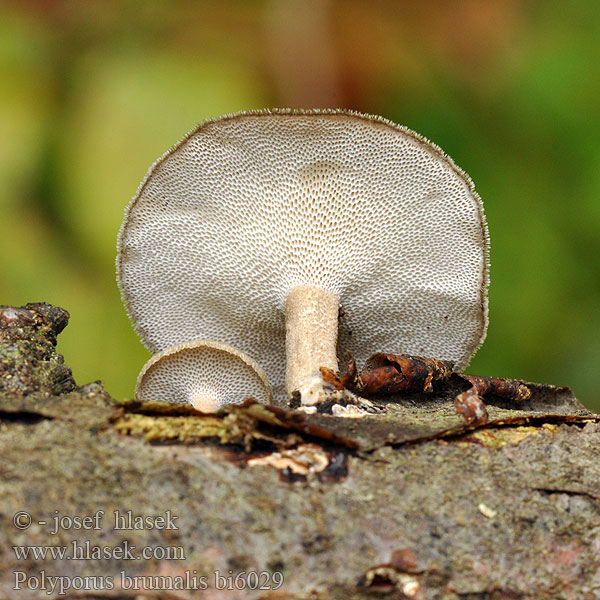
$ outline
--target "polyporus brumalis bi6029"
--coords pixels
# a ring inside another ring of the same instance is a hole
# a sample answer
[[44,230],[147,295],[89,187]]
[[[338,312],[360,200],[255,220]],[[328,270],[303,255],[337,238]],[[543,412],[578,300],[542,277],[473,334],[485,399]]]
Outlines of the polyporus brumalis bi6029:
[[233,114],[199,124],[151,167],[128,209],[119,235],[117,269],[122,298],[139,336],[153,352],[196,337],[217,338],[240,348],[263,364],[278,400],[293,392],[300,389],[303,405],[319,401],[320,367],[338,370],[338,355],[350,350],[360,363],[376,352],[405,353],[453,361],[457,369],[464,368],[484,339],[487,325],[488,237],[482,204],[468,176],[439,148],[416,133],[378,117],[338,110],[276,110]]
[[142,401],[163,401],[177,403],[191,403],[197,410],[207,413],[215,412],[225,404],[238,404],[251,397],[265,404],[271,403],[272,397],[271,389],[264,371],[253,359],[229,345],[210,340],[196,340],[175,345],[153,356],[145,365],[139,375],[136,387],[136,398]]

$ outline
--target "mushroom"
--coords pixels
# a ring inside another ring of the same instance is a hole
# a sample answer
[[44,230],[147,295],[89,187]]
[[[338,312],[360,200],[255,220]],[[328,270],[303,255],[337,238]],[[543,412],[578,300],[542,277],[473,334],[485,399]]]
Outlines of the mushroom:
[[135,394],[139,401],[163,401],[177,403],[190,403],[199,411],[207,413],[215,412],[225,404],[239,404],[250,396],[265,404],[271,403],[272,397],[271,389],[266,375],[260,366],[251,358],[230,345],[210,340],[196,340],[175,345],[153,356],[144,366],[138,377]]
[[339,358],[349,349],[360,363],[376,352],[404,353],[453,361],[457,369],[464,368],[484,339],[487,326],[488,238],[482,203],[469,177],[437,146],[412,131],[382,118],[343,110],[282,110],[241,112],[201,123],[153,164],[126,210],[118,241],[117,273],[123,301],[142,342],[153,352],[198,336],[219,338],[260,359],[274,387],[274,397],[280,402],[288,395],[299,390],[304,406],[323,400],[320,366],[337,371]]

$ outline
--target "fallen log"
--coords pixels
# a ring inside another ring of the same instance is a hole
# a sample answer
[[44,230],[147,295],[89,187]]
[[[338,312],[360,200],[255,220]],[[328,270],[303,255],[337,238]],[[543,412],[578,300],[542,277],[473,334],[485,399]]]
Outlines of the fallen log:
[[600,417],[586,410],[568,388],[525,383],[531,396],[513,403],[491,392],[486,397],[487,423],[468,423],[456,410],[453,400],[470,386],[464,379],[449,378],[447,387],[371,398],[386,411],[357,419],[265,406],[250,400],[215,415],[205,415],[183,405],[114,401],[99,382],[78,386],[54,349],[57,335],[68,322],[67,312],[43,303],[0,309],[0,598],[158,598],[184,600],[195,598],[330,599],[399,598],[460,600],[600,598]]

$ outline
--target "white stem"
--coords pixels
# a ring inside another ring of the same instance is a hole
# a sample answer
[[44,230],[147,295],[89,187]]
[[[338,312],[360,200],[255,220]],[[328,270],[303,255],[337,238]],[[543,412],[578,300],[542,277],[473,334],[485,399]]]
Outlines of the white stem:
[[218,403],[214,395],[203,393],[195,394],[191,401],[192,406],[197,410],[204,413],[212,413],[218,411]]
[[286,388],[288,395],[297,390],[309,379],[320,375],[319,368],[326,367],[336,372],[338,368],[336,347],[337,343],[339,300],[336,295],[322,288],[306,285],[300,285],[291,289],[287,297],[285,306],[286,328]]

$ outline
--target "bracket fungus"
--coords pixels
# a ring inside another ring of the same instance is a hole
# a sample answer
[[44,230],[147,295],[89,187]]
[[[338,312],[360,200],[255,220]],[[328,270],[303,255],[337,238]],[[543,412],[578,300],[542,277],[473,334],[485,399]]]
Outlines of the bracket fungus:
[[251,397],[265,404],[270,404],[272,399],[271,387],[263,370],[253,359],[229,345],[209,340],[196,340],[175,345],[153,356],[144,366],[138,377],[135,394],[139,401],[162,401],[176,403],[190,403],[199,411],[207,413],[215,412],[225,404],[238,404]]
[[464,368],[485,337],[487,323],[488,237],[482,203],[469,177],[437,146],[410,130],[379,117],[341,110],[284,110],[242,112],[201,123],[153,164],[126,211],[118,242],[117,272],[122,298],[136,330],[146,347],[155,352],[186,340],[202,337],[219,339],[239,347],[264,365],[278,403],[297,390],[304,405],[320,401],[320,366],[337,372],[339,360],[349,349],[360,363],[376,352],[404,353],[452,361],[458,369]]

